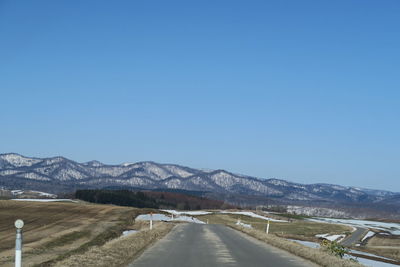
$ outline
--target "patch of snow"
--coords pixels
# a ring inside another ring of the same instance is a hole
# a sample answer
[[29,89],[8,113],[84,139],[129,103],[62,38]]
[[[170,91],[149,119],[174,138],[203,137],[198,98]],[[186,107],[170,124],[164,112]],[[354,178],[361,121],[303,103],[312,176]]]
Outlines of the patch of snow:
[[353,226],[347,225],[348,226],[352,228],[352,232],[354,232],[358,229],[357,228]]
[[205,224],[204,222],[195,218],[186,216],[178,216],[173,219],[170,217],[163,214],[151,214],[153,215],[147,214],[143,214],[136,217],[136,220],[149,221],[152,219],[154,221],[171,221],[188,222],[192,223]]
[[348,215],[348,214],[342,211],[337,210],[328,208],[317,207],[297,206],[293,206],[289,205],[288,207],[287,205],[287,212],[299,215],[315,216],[324,217],[344,217]]
[[[388,267],[399,266],[393,264],[377,261],[372,260],[359,257],[354,257],[346,254],[343,258],[350,259],[354,259],[358,260],[358,262],[364,265],[374,267]],[[289,240],[303,245],[312,248],[320,248],[320,244],[315,242],[297,240],[293,239],[287,239]],[[363,255],[376,257],[380,258],[385,259],[385,258],[372,254],[368,253],[366,253],[354,250],[350,250],[350,252],[355,253],[361,254]]]
[[246,224],[239,221],[235,224],[238,225],[239,225],[246,228],[252,228],[252,225],[250,224]]
[[64,161],[65,159],[62,157],[54,157],[52,158],[44,159],[44,163],[45,165],[49,165],[59,163]]
[[[360,257],[356,257],[352,256],[346,254],[344,257],[346,259],[355,259],[360,263],[366,266],[373,267],[391,267],[396,266],[398,267],[398,265],[396,265],[379,261],[372,260]],[[378,256],[374,255],[372,255],[376,257]],[[358,253],[357,251],[356,253]]]
[[151,214],[153,215],[147,214],[142,214],[138,216],[137,216],[135,220],[150,221],[152,219],[154,221],[171,221],[171,219],[170,217],[163,214]]
[[23,172],[19,170],[6,170],[8,169],[0,171],[0,175],[6,176],[9,175],[17,174]]
[[346,236],[344,235],[335,235],[323,234],[319,234],[314,236],[316,236],[316,237],[324,239],[331,241],[337,241],[342,239]]
[[176,178],[177,179],[172,179],[167,181],[166,183],[165,181],[165,185],[169,188],[174,188],[172,189],[180,188],[182,183],[182,181],[180,179]]
[[77,179],[75,180],[87,178],[87,175],[86,175],[78,170],[70,168],[66,169],[62,169],[54,176],[56,177],[60,180],[64,181],[66,180],[70,180]]
[[212,214],[212,212],[204,211],[184,211],[168,210],[161,210],[163,211],[171,214],[178,215],[184,214],[194,216],[199,215],[203,215]]
[[24,193],[24,191],[22,190],[11,190],[11,193],[14,195],[20,195]]
[[137,233],[138,232],[140,231],[137,230],[125,230],[127,231],[123,231],[122,236],[125,236]]
[[13,200],[18,201],[22,201],[39,202],[77,202],[77,201],[70,199],[10,199]]
[[41,159],[30,158],[24,157],[20,155],[12,153],[10,154],[6,154],[0,155],[0,159],[1,158],[7,162],[15,167],[29,167],[33,165],[42,161]]
[[128,167],[116,166],[101,166],[96,168],[92,170],[95,171],[92,175],[96,176],[97,175],[104,175],[108,176],[115,177],[122,175],[127,172],[131,169],[131,167],[127,168]]
[[153,179],[159,180],[161,179],[162,180],[172,176],[174,175],[166,169],[152,162],[143,162],[141,163],[137,163],[131,166],[136,166],[144,168],[144,171],[146,175]]
[[375,235],[375,232],[371,231],[370,231],[362,238],[361,242],[362,242],[367,239]]
[[323,222],[336,224],[340,224],[358,227],[369,228],[376,229],[384,231],[387,231],[394,235],[400,235],[400,224],[396,223],[390,223],[374,221],[365,220],[345,219],[330,218],[326,218],[314,217],[316,218],[308,219],[310,221],[319,222]]
[[289,221],[274,219],[267,217],[256,214],[252,212],[247,212],[243,211],[238,212],[226,211],[220,211],[220,213],[226,214],[230,214],[243,215],[255,218],[263,219],[264,220],[268,220],[272,222],[283,222],[287,223]]
[[193,175],[193,173],[187,171],[180,167],[173,165],[165,165],[164,168],[165,168],[169,171],[175,175],[185,178],[186,178]]
[[288,186],[288,182],[283,180],[275,179],[270,179],[266,181],[271,184],[273,184],[279,186]]
[[362,255],[374,257],[387,260],[394,260],[389,258],[384,257],[369,253],[361,251],[356,250],[352,250],[351,248],[350,252],[353,253],[361,254]]
[[31,191],[37,193],[41,196],[51,197],[52,198],[56,198],[57,196],[57,195],[44,192],[36,191]]
[[200,169],[199,170],[206,173],[211,173],[215,171],[214,169],[202,168]]
[[21,173],[16,176],[21,177],[29,179],[45,181],[50,181],[51,179],[47,177],[40,175],[34,172],[29,172],[25,173]]

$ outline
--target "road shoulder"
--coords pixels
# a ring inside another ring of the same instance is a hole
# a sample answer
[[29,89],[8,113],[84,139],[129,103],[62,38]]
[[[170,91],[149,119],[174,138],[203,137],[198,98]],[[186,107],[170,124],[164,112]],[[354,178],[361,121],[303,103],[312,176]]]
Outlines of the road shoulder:
[[262,231],[246,228],[241,227],[236,225],[228,225],[233,229],[241,232],[252,237],[257,239],[262,242],[266,243],[272,246],[286,251],[292,254],[314,263],[320,266],[359,267],[364,266],[358,263],[348,260],[342,259],[319,249],[310,248],[294,242],[281,238],[271,234],[267,234]]

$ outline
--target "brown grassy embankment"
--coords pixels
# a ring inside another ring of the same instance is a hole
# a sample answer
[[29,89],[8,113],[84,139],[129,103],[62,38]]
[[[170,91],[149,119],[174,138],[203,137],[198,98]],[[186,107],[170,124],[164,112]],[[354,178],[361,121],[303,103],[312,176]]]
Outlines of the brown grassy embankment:
[[363,250],[363,251],[393,259],[400,261],[400,237],[398,236],[391,236],[375,235],[375,236],[369,239],[366,245],[358,248],[358,249]]
[[267,234],[263,231],[253,229],[245,228],[232,224],[231,223],[230,227],[234,229],[238,230],[266,243],[276,247],[287,251],[293,254],[303,258],[311,261],[321,266],[328,267],[359,267],[364,266],[358,263],[343,259],[339,258],[319,249],[310,248],[294,242],[276,236],[272,234]]
[[92,247],[85,253],[77,255],[74,255],[54,265],[56,267],[81,267],[83,262],[85,267],[114,267],[125,266],[132,262],[137,257],[149,246],[164,236],[173,228],[174,224],[168,223],[155,223],[153,230],[148,230],[146,224],[146,229],[134,234],[112,240],[101,246]]
[[17,219],[23,219],[25,223],[23,230],[23,258],[24,266],[51,266],[56,262],[75,254],[83,253],[93,246],[98,246],[103,244],[112,239],[120,236],[122,231],[132,227],[133,218],[139,214],[148,212],[148,210],[107,205],[98,205],[82,203],[40,202],[24,202],[8,200],[4,200],[0,202],[0,234],[2,241],[0,244],[0,266],[13,266],[13,260],[15,241],[15,232],[14,221]]

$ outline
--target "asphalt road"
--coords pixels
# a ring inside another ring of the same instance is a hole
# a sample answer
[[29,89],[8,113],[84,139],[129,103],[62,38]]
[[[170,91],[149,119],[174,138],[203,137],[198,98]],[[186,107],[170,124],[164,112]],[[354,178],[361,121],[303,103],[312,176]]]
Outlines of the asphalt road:
[[161,267],[178,266],[183,267],[188,266],[192,267],[203,266],[211,267],[224,266],[242,266],[251,267],[261,266],[266,267],[270,266],[277,267],[294,267],[317,266],[312,263],[281,250],[266,244],[251,237],[222,225],[207,225],[193,224],[189,223],[176,226],[169,234],[147,250],[135,261],[128,266],[133,267]]
[[346,246],[351,246],[358,242],[359,242],[364,235],[367,230],[366,228],[356,228],[356,231],[355,231],[348,237],[341,242],[340,243],[341,245]]

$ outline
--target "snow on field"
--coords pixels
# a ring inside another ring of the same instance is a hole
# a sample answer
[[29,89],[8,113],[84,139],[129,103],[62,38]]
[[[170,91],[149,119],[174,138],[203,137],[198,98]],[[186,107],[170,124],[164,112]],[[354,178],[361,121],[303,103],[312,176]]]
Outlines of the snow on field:
[[239,221],[235,224],[238,225],[239,225],[246,228],[252,228],[252,225],[250,224],[246,224]]
[[134,234],[140,231],[136,230],[125,230],[127,231],[123,231],[122,236],[126,236],[132,234]]
[[[366,266],[373,267],[391,267],[396,266],[398,267],[398,265],[382,262],[359,257],[354,257],[349,255],[345,255],[344,258],[349,259],[354,258],[360,263]],[[375,254],[374,256],[376,256]]]
[[41,196],[53,198],[56,198],[57,196],[57,195],[44,192],[38,191],[30,191],[38,194]]
[[12,199],[11,200],[19,201],[23,201],[40,202],[77,202],[77,201],[70,199]]
[[26,191],[22,190],[11,190],[11,193],[15,196],[16,196],[24,194],[37,194],[39,196],[52,198],[56,198],[57,196],[57,195],[44,192],[31,190]]
[[350,250],[351,253],[355,253],[367,256],[375,257],[377,258],[389,260],[394,260],[389,258],[384,257],[369,253],[361,251],[355,250]]
[[24,191],[22,190],[11,190],[11,193],[14,195],[20,195],[24,193]]
[[183,214],[192,216],[203,215],[212,214],[212,212],[204,211],[184,211],[168,210],[162,210],[162,211],[172,214],[176,215],[180,215]]
[[136,220],[150,221],[151,219],[154,221],[175,221],[196,223],[201,224],[205,224],[204,222],[197,219],[193,217],[183,216],[178,216],[173,219],[170,217],[166,215],[162,214],[151,214],[153,215],[147,214],[143,214],[136,217]]
[[263,219],[264,220],[268,220],[272,222],[285,222],[287,223],[289,221],[274,219],[270,218],[256,214],[252,212],[248,212],[242,211],[238,212],[228,211],[220,211],[220,213],[226,214],[230,214],[243,215],[255,218]]
[[[273,222],[286,222],[288,221],[274,219],[256,214],[252,212],[240,211],[236,212],[230,211],[217,211],[220,213],[228,214],[232,214],[243,215],[255,218],[257,218],[265,220],[269,220]],[[202,215],[206,215],[215,213],[216,212],[202,211],[185,211],[167,210],[161,210],[163,211],[171,214],[178,215],[186,215],[193,216]]]
[[400,235],[400,224],[396,223],[390,223],[374,221],[366,220],[344,219],[329,218],[325,218],[315,217],[316,218],[309,219],[307,220],[318,222],[324,222],[329,223],[342,224],[350,226],[378,229],[378,230],[387,231],[394,235]]
[[361,242],[362,242],[367,239],[375,235],[375,232],[370,231],[362,238]]
[[151,221],[149,220],[152,219],[154,221],[171,221],[171,217],[168,216],[163,214],[151,214],[153,215],[147,214],[144,214],[137,216],[135,220]]
[[[359,263],[360,263],[367,266],[376,267],[389,267],[398,266],[398,265],[372,260],[359,257],[354,257],[349,255],[345,255],[344,258],[349,259],[357,259]],[[315,242],[306,241],[291,239],[287,239],[312,248],[320,248],[320,244]],[[382,257],[372,254],[358,251],[354,250],[350,250],[350,252],[354,253],[363,254],[361,255],[371,256],[384,259],[386,258]]]
[[314,236],[316,236],[316,237],[325,239],[331,241],[335,241],[343,239],[346,236],[344,235],[335,235],[323,234],[319,234]]

